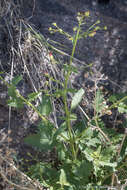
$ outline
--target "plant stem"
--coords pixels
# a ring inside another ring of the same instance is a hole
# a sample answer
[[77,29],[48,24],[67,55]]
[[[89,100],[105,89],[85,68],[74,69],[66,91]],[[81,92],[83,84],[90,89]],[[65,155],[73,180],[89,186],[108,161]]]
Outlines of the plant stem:
[[[118,151],[118,156],[117,154],[116,160],[118,163],[118,159],[119,159],[122,148],[127,135],[126,133],[125,133],[122,139],[122,143],[121,141],[120,147]],[[111,186],[115,185],[114,184],[115,177],[115,173],[112,174],[112,179]]]
[[98,130],[104,137],[111,145],[112,143],[108,137],[103,131],[102,129],[101,131],[101,127],[100,129],[96,116],[95,119],[94,118],[96,125],[96,127]]
[[[74,144],[75,143],[74,138],[72,132],[71,125],[70,116],[70,112],[67,101],[67,91],[69,78],[71,74],[72,71],[68,70],[66,75],[65,76],[64,90],[64,94],[63,96],[65,109],[66,119],[66,123],[68,130],[68,132],[70,140],[70,146],[72,150],[72,155],[74,160],[76,160],[76,156],[77,158]],[[79,22],[79,26],[74,40],[72,52],[70,59],[70,64],[69,64],[71,67],[73,59],[77,43],[80,31],[80,28],[81,22]]]

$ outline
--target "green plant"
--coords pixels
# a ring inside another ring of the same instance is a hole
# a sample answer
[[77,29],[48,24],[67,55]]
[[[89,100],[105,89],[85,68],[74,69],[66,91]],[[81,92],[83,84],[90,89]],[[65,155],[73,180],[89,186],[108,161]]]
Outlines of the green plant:
[[[35,107],[32,102],[38,97],[41,92],[31,93],[26,99],[17,91],[16,86],[21,79],[21,77],[15,77],[10,84],[6,83],[8,87],[8,93],[11,98],[8,102],[8,105],[12,107],[21,108],[25,103],[37,112],[41,119],[41,121],[38,126],[38,133],[30,135],[24,139],[26,143],[36,148],[40,151],[53,151],[56,158],[53,162],[49,163],[39,162],[31,167],[28,173],[31,177],[39,180],[43,185],[51,190],[75,190],[92,189],[92,186],[107,185],[111,184],[113,186],[116,182],[114,181],[116,173],[122,168],[126,167],[126,134],[122,135],[117,134],[114,130],[106,128],[104,123],[101,118],[103,115],[112,113],[112,108],[118,108],[118,111],[121,111],[120,106],[123,105],[122,113],[127,111],[125,102],[126,96],[119,100],[112,97],[109,98],[109,102],[113,102],[111,106],[108,106],[108,101],[104,97],[100,89],[96,89],[95,95],[95,99],[93,103],[94,115],[90,118],[85,114],[84,118],[85,122],[78,119],[75,110],[79,105],[85,93],[83,89],[76,90],[69,87],[69,80],[72,73],[78,70],[72,65],[74,54],[76,50],[76,46],[79,39],[89,37],[93,37],[96,33],[96,31],[102,29],[97,25],[101,22],[99,20],[83,33],[82,28],[86,22],[87,17],[89,16],[89,12],[78,13],[77,19],[78,21],[78,26],[74,28],[74,35],[72,36],[61,29],[54,23],[55,29],[49,28],[50,32],[59,32],[64,35],[70,40],[72,41],[73,47],[69,64],[63,65],[65,81],[61,83],[62,89],[55,89],[54,94],[49,94],[48,91],[43,91],[42,100],[39,106]],[[49,119],[50,114],[53,111],[51,98],[58,97],[62,98],[64,105],[64,114],[62,118],[62,123],[57,129],[55,126]],[[68,93],[72,93],[73,96],[71,102],[68,101]],[[50,77],[51,80],[60,83],[60,82]],[[121,147],[118,149],[118,144]],[[0,76],[2,80],[4,79]]]

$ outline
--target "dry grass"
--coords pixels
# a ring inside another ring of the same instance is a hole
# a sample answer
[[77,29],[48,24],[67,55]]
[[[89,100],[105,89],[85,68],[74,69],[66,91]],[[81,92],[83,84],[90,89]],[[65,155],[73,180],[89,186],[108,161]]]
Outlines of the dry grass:
[[[31,91],[37,91],[41,88],[45,86],[45,81],[44,72],[49,69],[48,66],[50,62],[50,58],[47,56],[49,52],[46,46],[46,42],[44,38],[39,36],[26,21],[22,19],[21,10],[22,0],[12,1],[7,0],[0,1],[0,21],[1,19],[0,28],[2,32],[1,35],[3,35],[0,40],[4,40],[1,43],[3,58],[5,59],[1,59],[0,69],[4,72],[4,77],[8,79],[8,83],[15,75],[22,75],[27,82],[30,87]],[[10,126],[10,122],[8,123],[8,132],[5,137],[1,138],[0,145],[4,150],[2,148],[0,155],[0,168],[1,184],[1,188],[8,190],[18,189],[26,190],[39,189],[43,189],[39,183],[33,181],[16,167],[11,156],[12,151],[9,147],[10,140],[9,136]],[[11,109],[9,109],[9,113],[8,117],[10,121],[11,117]],[[27,88],[22,93],[26,94]],[[7,146],[2,146],[6,143]],[[34,4],[33,9],[34,11]]]
[[[43,36],[36,31],[30,24],[26,19],[22,19],[22,14],[21,12],[23,4],[22,0],[11,1],[9,0],[0,1],[0,28],[2,36],[0,36],[0,41],[1,51],[2,57],[0,61],[0,71],[4,72],[3,76],[6,81],[10,82],[13,77],[17,75],[22,75],[23,79],[23,84],[19,88],[21,94],[26,97],[30,92],[36,92],[40,90],[47,90],[51,93],[53,93],[53,90],[57,88],[59,84],[49,79],[51,78],[63,82],[64,78],[60,69],[60,62],[55,60],[51,58],[48,43]],[[11,130],[11,108],[9,108],[8,113],[8,131],[4,139],[1,137],[0,144],[1,148],[0,157],[0,173],[2,185],[2,188],[6,190],[20,189],[25,190],[39,189],[39,190],[44,188],[37,182],[34,182],[27,176],[18,169],[18,166],[15,166],[11,154],[13,150],[10,147],[10,137],[9,133]],[[53,114],[50,119],[54,122],[55,126],[58,127],[56,115],[60,114],[60,112],[62,103],[59,99],[59,104],[56,99],[56,102],[52,100],[53,108]],[[34,123],[38,118],[34,112],[28,107],[26,111],[28,119],[30,123]],[[35,0],[33,0],[33,10],[30,17],[32,17],[35,6]],[[51,76],[47,79],[47,73]],[[37,105],[40,100],[34,103]],[[1,136],[2,131],[0,135]]]

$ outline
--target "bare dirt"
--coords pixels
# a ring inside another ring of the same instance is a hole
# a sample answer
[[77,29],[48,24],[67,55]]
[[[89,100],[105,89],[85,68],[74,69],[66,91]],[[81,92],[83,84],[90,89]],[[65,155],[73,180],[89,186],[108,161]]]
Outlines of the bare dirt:
[[[86,27],[87,28],[98,20],[102,21],[101,22],[100,26],[107,26],[107,31],[102,30],[98,32],[94,38],[84,39],[86,40],[80,40],[76,52],[75,57],[84,62],[88,64],[92,63],[96,70],[104,74],[108,77],[107,86],[109,86],[110,90],[116,91],[120,90],[125,91],[127,90],[127,74],[126,76],[127,68],[127,55],[126,51],[127,41],[127,4],[126,0],[122,1],[119,0],[115,1],[111,0],[109,4],[98,4],[96,0],[88,1],[90,0],[81,0],[77,1],[73,0],[68,1],[66,0],[62,0],[59,2],[58,0],[50,1],[51,0],[43,1],[35,1],[35,8],[31,7],[33,1],[29,0],[27,4],[23,7],[23,11],[25,18],[27,17],[31,23],[33,23],[37,30],[39,30],[45,37],[58,42],[67,46],[67,51],[70,55],[71,51],[71,42],[70,42],[58,34],[51,35],[47,29],[55,22],[64,30],[72,34],[73,27],[77,24],[76,17],[77,12],[90,10],[90,18],[87,22]],[[79,82],[81,86],[84,80],[84,79]],[[33,10],[33,16],[32,12]],[[116,85],[113,84],[116,83]]]

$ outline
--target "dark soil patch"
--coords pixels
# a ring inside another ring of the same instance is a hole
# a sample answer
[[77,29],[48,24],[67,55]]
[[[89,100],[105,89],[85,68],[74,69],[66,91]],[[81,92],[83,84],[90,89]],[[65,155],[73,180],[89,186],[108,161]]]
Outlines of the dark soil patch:
[[[72,29],[77,23],[76,19],[76,15],[78,11],[85,11],[89,10],[91,16],[87,23],[86,27],[90,26],[93,23],[100,18],[101,23],[100,26],[107,26],[107,31],[103,31],[98,32],[94,38],[85,39],[80,41],[76,52],[75,57],[85,62],[86,64],[93,63],[95,70],[105,74],[108,78],[108,85],[111,91],[126,91],[127,89],[126,85],[127,81],[127,74],[126,76],[127,68],[127,52],[126,54],[127,42],[127,5],[125,0],[123,1],[118,0],[113,2],[112,0],[107,4],[103,3],[99,5],[96,0],[91,1],[87,0],[74,1],[74,0],[69,1],[64,0],[60,1],[60,2],[56,0],[52,1],[41,1],[37,0],[35,3],[35,8],[31,7],[33,1],[29,0],[28,3],[25,3],[25,8],[23,5],[23,11],[24,17],[29,19],[30,22],[34,24],[35,28],[40,32],[47,38],[59,42],[67,47],[66,52],[70,54],[71,52],[71,42],[70,42],[62,36],[58,34],[51,35],[47,29],[55,22],[64,30],[72,34]],[[80,84],[85,83],[84,79],[82,78]],[[31,14],[33,9],[33,15]]]

